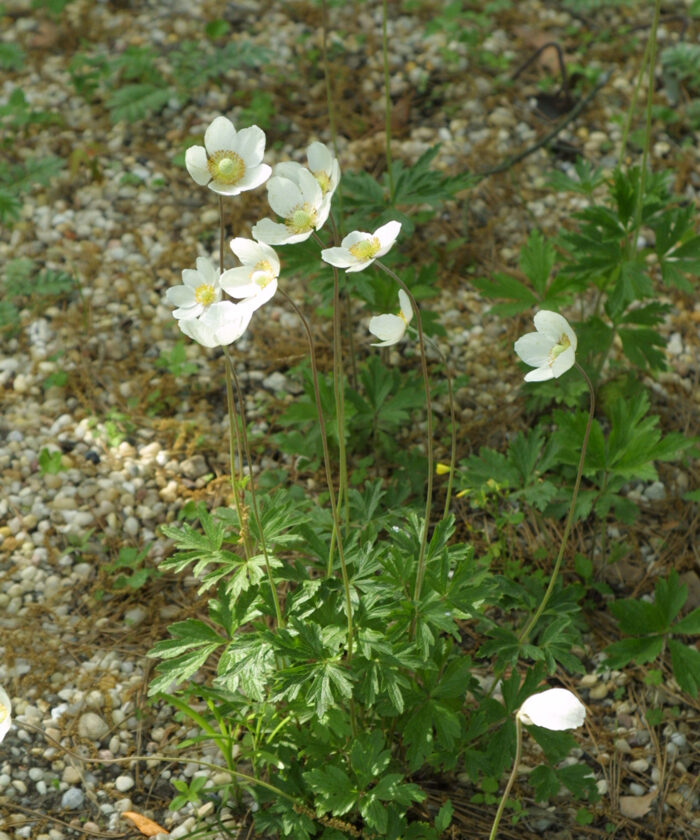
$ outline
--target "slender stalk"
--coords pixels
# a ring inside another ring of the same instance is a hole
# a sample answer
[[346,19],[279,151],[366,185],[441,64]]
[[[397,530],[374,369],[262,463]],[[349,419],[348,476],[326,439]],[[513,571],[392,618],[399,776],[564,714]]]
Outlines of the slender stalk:
[[[332,477],[331,464],[327,440],[326,430],[318,383],[318,374],[316,362],[315,347],[311,330],[307,320],[297,305],[284,290],[278,288],[278,293],[285,297],[300,319],[304,329],[309,347],[314,392],[323,450],[326,479],[328,488],[330,505],[334,528],[333,532],[338,546],[338,550],[341,566],[341,572],[345,593],[348,628],[348,660],[351,661],[353,648],[353,632],[352,607],[349,578],[346,565],[338,512]],[[355,721],[353,715],[353,731],[355,727]]]
[[284,626],[278,595],[271,568],[257,498],[251,458],[247,435],[247,427],[244,398],[229,349],[225,345],[224,349],[227,361],[227,369],[235,387],[241,421],[241,435],[245,455],[248,465],[249,483],[253,512],[258,530],[261,548],[263,553],[266,571],[274,604],[278,627]]
[[658,22],[659,22],[661,0],[655,0],[654,9],[654,15],[648,43],[649,60],[648,71],[648,83],[645,130],[645,136],[640,173],[639,191],[637,197],[633,232],[629,247],[631,255],[635,254],[637,250],[637,243],[643,209],[643,202],[646,179],[646,173],[651,135],[652,112],[654,85],[654,73],[656,54]]
[[516,715],[515,721],[516,727],[516,752],[513,767],[497,810],[489,837],[489,840],[495,840],[498,828],[506,803],[509,794],[517,775],[517,770],[520,760],[522,744],[522,727],[519,719]]
[[237,512],[246,560],[249,561],[252,553],[251,548],[247,520],[238,487],[239,479],[236,473],[234,445],[237,445],[239,457],[239,466],[242,471],[242,450],[238,425],[236,418],[235,405],[234,401],[230,366],[226,364],[226,386],[229,432],[230,477],[235,506]]
[[444,367],[446,380],[448,388],[448,394],[450,414],[451,432],[450,467],[448,475],[448,483],[444,508],[443,519],[447,516],[451,499],[454,471],[456,463],[456,433],[457,428],[456,424],[455,407],[452,376],[445,356],[436,342],[429,338],[427,340],[431,347],[436,350]]
[[[345,509],[345,521],[347,525],[349,514],[347,501],[348,495],[347,458],[345,439],[344,398],[344,381],[340,294],[338,269],[334,266],[333,319],[333,376],[337,431],[339,454],[339,480],[337,504],[338,508],[338,519],[343,505]],[[314,233],[314,237],[321,248],[323,244],[318,235]]]
[[[422,530],[417,572],[413,598],[417,605],[420,595],[425,571],[427,539],[432,505],[432,495],[434,464],[433,443],[432,406],[424,336],[420,312],[414,297],[403,281],[389,268],[378,260],[374,263],[392,278],[404,291],[408,296],[416,321],[418,335],[427,411],[427,427],[426,444],[428,460],[428,469],[424,526]],[[415,614],[412,624],[411,636],[415,630]]]
[[394,197],[394,188],[392,164],[391,143],[391,110],[390,83],[388,57],[387,16],[387,0],[383,0],[382,5],[382,46],[385,104],[385,151],[390,198],[390,204],[393,205]]
[[219,244],[219,269],[220,275],[224,270],[224,255],[225,233],[224,208],[223,196],[219,194],[220,231]]
[[590,407],[582,444],[581,453],[572,498],[559,551],[547,589],[541,602],[535,613],[523,629],[519,635],[519,642],[523,643],[527,641],[530,633],[543,613],[551,597],[561,566],[566,545],[573,521],[576,502],[580,486],[589,436],[595,410],[595,392],[590,379],[581,366],[577,362],[575,365],[587,383],[590,395]]

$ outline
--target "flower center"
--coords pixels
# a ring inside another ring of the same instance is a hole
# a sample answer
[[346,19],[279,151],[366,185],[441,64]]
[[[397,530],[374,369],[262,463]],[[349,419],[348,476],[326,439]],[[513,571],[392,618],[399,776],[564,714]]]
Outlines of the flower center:
[[306,232],[314,228],[316,219],[316,211],[307,204],[297,207],[285,221],[286,226],[291,229],[293,233],[297,234]]
[[213,179],[228,186],[238,183],[245,174],[245,165],[241,157],[235,152],[228,150],[222,150],[214,153],[208,157],[207,165]]
[[331,184],[330,177],[324,170],[312,172],[318,183],[321,189],[323,196],[329,191]]
[[551,367],[556,358],[571,346],[570,340],[564,332],[559,339],[559,343],[554,345],[549,353],[548,364]]
[[4,721],[7,716],[8,712],[7,708],[2,704],[0,704],[0,724]]
[[350,246],[348,250],[357,260],[364,261],[373,258],[380,249],[380,242],[376,236],[372,236],[371,238],[362,240]]
[[258,285],[262,289],[266,287],[274,278],[274,271],[270,263],[266,260],[262,260],[255,265],[251,274],[252,281]]
[[207,306],[215,302],[216,298],[216,289],[210,284],[205,283],[198,286],[195,291],[195,299],[197,303],[202,305]]

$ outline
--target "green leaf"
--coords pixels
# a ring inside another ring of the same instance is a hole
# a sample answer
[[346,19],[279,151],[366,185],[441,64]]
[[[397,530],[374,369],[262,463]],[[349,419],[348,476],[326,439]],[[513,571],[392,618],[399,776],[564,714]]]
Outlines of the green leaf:
[[700,686],[700,651],[670,638],[668,644],[674,676],[680,687],[693,698],[697,697]]
[[686,585],[680,582],[678,573],[673,569],[666,580],[660,579],[656,583],[654,604],[666,628],[669,627],[682,608],[688,596],[688,589]]
[[136,83],[123,86],[107,98],[106,105],[110,112],[110,117],[114,123],[124,120],[129,123],[133,123],[157,112],[166,104],[173,95],[173,89],[149,83]]
[[335,817],[346,813],[355,805],[358,793],[354,787],[350,778],[345,771],[330,762],[322,769],[313,769],[302,774],[309,787],[315,794],[317,801],[316,808],[317,814],[321,815],[326,811],[330,811]]
[[442,804],[434,822],[434,826],[437,832],[441,833],[447,830],[450,825],[454,811],[451,801],[448,799]]
[[615,668],[621,668],[633,661],[638,665],[654,661],[659,655],[663,647],[664,638],[661,634],[642,638],[626,639],[612,644],[605,648],[606,660],[606,667]]
[[391,752],[385,748],[385,742],[380,730],[360,733],[354,741],[350,754],[350,763],[356,775],[360,788],[365,788],[385,771],[391,759]]
[[700,634],[700,606],[674,624],[672,629],[675,634],[694,635]]
[[610,604],[609,608],[618,621],[622,632],[629,635],[640,635],[657,632],[663,632],[667,628],[667,624],[657,609],[655,605],[642,600],[631,599],[617,600]]

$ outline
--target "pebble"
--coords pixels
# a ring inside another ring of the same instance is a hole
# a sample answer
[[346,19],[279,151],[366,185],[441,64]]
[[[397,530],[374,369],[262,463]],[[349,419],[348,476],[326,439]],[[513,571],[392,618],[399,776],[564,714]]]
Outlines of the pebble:
[[632,771],[638,773],[644,773],[649,767],[649,762],[645,759],[637,759],[630,762],[629,766]]
[[93,712],[87,712],[80,716],[78,724],[78,734],[83,738],[94,741],[100,741],[109,731],[109,727],[102,717]]
[[61,807],[67,810],[74,810],[80,808],[83,804],[85,797],[83,792],[80,788],[74,787],[69,787],[63,794],[61,798]]
[[115,782],[115,786],[117,790],[121,793],[125,793],[133,787],[135,783],[134,779],[128,775],[121,775],[116,778]]

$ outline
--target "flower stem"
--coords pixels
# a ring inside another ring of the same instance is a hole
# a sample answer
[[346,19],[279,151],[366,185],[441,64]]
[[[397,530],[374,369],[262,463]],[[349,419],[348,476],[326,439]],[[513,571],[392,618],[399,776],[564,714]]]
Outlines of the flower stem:
[[517,775],[517,770],[520,759],[522,744],[522,730],[519,718],[516,716],[515,720],[516,728],[516,752],[513,767],[497,810],[488,840],[495,840],[498,828],[506,803],[510,791]]
[[[333,484],[330,457],[327,440],[325,423],[318,384],[318,374],[316,362],[315,347],[311,330],[307,320],[297,305],[284,290],[278,289],[279,293],[285,297],[300,319],[304,329],[309,347],[310,359],[314,392],[323,450],[326,479],[328,488],[331,513],[333,520],[333,536],[337,542],[341,568],[341,572],[345,594],[348,629],[348,661],[352,660],[353,644],[353,631],[352,606],[349,577],[347,571],[337,505]],[[355,729],[355,722],[353,716],[353,732]]]
[[[392,278],[408,296],[416,321],[418,335],[427,411],[427,428],[426,443],[428,462],[428,468],[424,525],[421,535],[421,540],[413,599],[417,608],[425,572],[427,540],[432,504],[433,473],[434,471],[432,411],[430,387],[424,336],[420,311],[415,299],[403,281],[389,268],[378,260],[374,263]],[[414,614],[411,629],[411,637],[415,631],[416,615]]]
[[261,548],[263,553],[266,571],[276,614],[277,624],[280,628],[284,626],[278,595],[271,568],[257,498],[251,458],[247,435],[244,398],[229,349],[224,345],[224,350],[227,361],[227,368],[235,386],[236,396],[238,402],[241,421],[241,436],[243,443],[243,447],[248,465],[249,483],[253,512],[258,530]]
[[242,449],[238,424],[236,418],[235,405],[234,401],[230,366],[226,364],[226,387],[229,429],[230,477],[236,511],[238,516],[240,529],[246,561],[250,561],[251,553],[247,521],[238,487],[239,481],[235,467],[235,451],[233,447],[237,446],[239,461],[239,467],[242,471]]
[[456,462],[456,425],[455,406],[452,375],[445,356],[436,342],[427,337],[427,341],[430,345],[438,354],[444,367],[446,380],[448,388],[448,394],[450,414],[451,432],[450,465],[443,517],[444,519],[449,512],[453,482],[454,471]]
[[390,82],[388,60],[387,13],[387,0],[383,0],[382,5],[382,46],[385,104],[385,152],[390,200],[390,204],[393,205],[394,199],[394,188],[392,164],[391,143],[391,111]]
[[527,641],[530,633],[543,613],[552,595],[562,562],[565,548],[573,521],[576,502],[580,486],[589,436],[595,410],[595,392],[589,377],[579,364],[574,364],[586,381],[590,396],[590,405],[588,417],[583,439],[581,451],[575,483],[571,502],[559,551],[549,583],[539,607],[519,635],[519,640],[521,644]]

